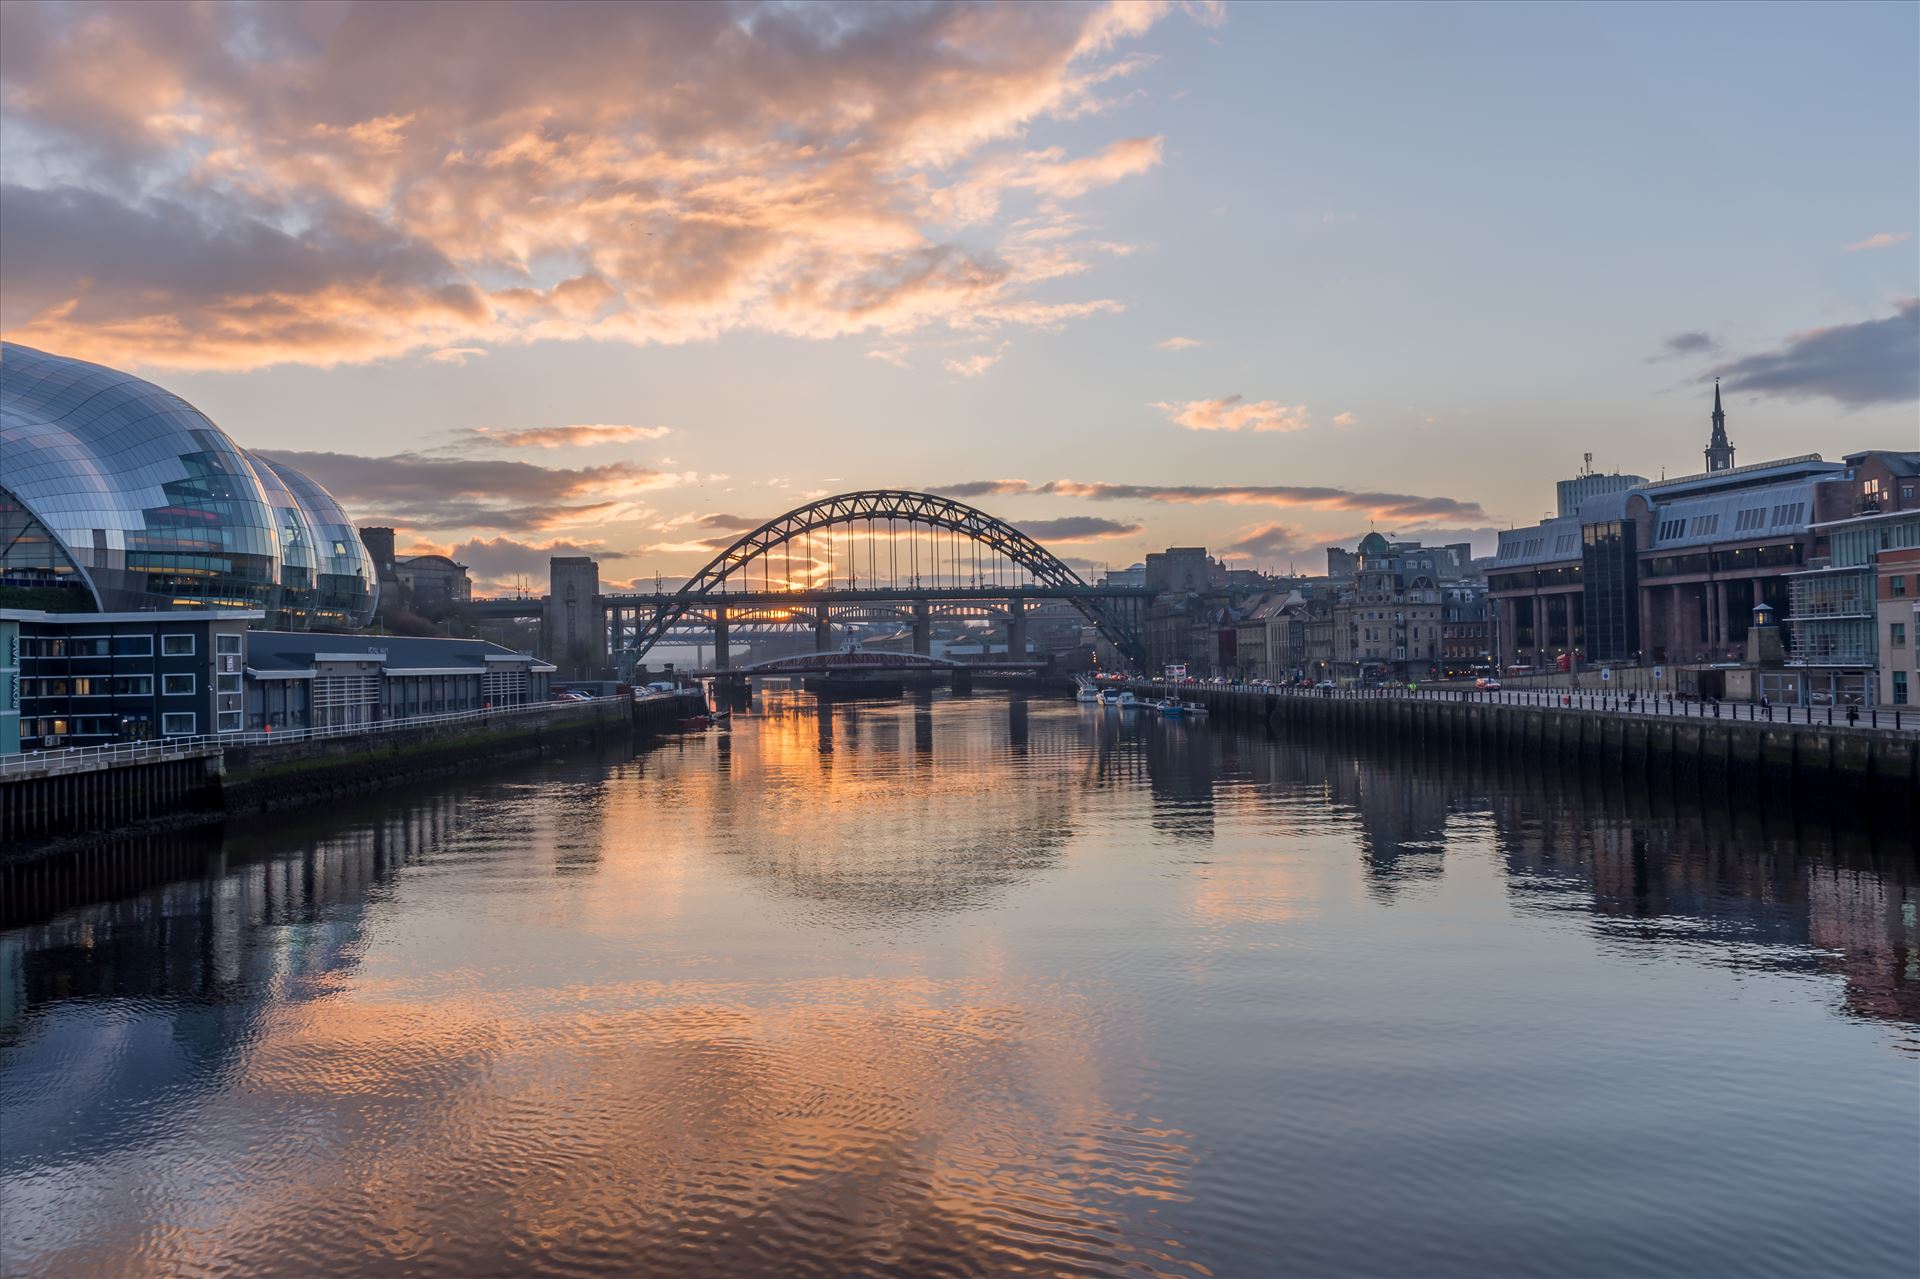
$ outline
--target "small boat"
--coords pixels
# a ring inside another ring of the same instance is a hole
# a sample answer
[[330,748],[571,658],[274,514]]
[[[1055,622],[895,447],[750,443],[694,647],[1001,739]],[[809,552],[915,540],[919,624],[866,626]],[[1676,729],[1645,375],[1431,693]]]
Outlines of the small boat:
[[1188,708],[1176,699],[1167,699],[1155,704],[1162,714],[1177,717],[1182,716],[1188,713]]
[[1082,679],[1076,679],[1076,700],[1083,703],[1096,703],[1102,700],[1101,691],[1090,681]]
[[1113,697],[1112,703],[1123,709],[1135,709],[1139,704],[1138,700],[1131,690],[1120,690],[1117,695]]

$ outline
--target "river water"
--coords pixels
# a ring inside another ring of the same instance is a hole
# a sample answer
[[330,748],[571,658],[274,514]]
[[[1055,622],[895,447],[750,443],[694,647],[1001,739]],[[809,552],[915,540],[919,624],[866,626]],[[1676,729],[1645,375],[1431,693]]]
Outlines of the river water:
[[1920,944],[1914,848],[1890,838],[1569,780],[1490,772],[1463,761],[1332,752],[1231,729],[985,693],[821,707],[802,694],[766,694],[730,731],[670,740],[645,753],[569,758],[227,832],[178,878],[0,931],[0,1270],[15,1275],[1859,1275],[1909,1275],[1920,1239]]

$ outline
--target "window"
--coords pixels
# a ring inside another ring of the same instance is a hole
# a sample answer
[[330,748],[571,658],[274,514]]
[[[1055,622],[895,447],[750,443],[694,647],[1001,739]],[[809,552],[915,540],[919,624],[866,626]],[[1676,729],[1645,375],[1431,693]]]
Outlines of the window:
[[104,636],[71,637],[67,645],[69,657],[104,657],[109,655],[111,642],[109,638]]
[[1697,516],[1693,518],[1691,535],[1695,537],[1711,535],[1717,531],[1718,518],[1717,514]]
[[1895,575],[1890,580],[1890,594],[1895,597],[1900,597],[1906,595],[1906,579],[1904,575]]
[[153,641],[151,635],[121,635],[113,637],[112,650],[114,656],[151,657],[153,652]]
[[[137,676],[116,676],[111,681],[111,694],[118,696],[153,696],[153,678],[150,674]],[[106,682],[97,680],[96,686]]]
[[1890,648],[1899,649],[1906,647],[1906,625],[1902,623],[1890,623],[1889,628]]
[[195,676],[191,674],[162,674],[162,696],[189,696],[195,693]]
[[218,731],[223,733],[240,731],[242,727],[242,711],[224,711],[219,713],[218,720]]
[[225,655],[239,655],[242,650],[242,640],[240,635],[232,633],[224,633],[215,635],[215,653]]
[[197,727],[197,716],[192,712],[169,712],[162,715],[162,734],[168,736],[194,735]]
[[189,633],[184,634],[167,634],[162,636],[162,656],[193,656],[196,650],[194,634]]
[[1895,705],[1903,705],[1908,704],[1909,696],[1907,672],[1903,671],[1895,671],[1892,675],[1892,699]]
[[332,554],[335,556],[344,556],[348,555],[347,545],[344,541],[334,540],[332,543]]
[[242,677],[239,673],[221,673],[216,676],[217,692],[229,694],[238,694],[243,692]]

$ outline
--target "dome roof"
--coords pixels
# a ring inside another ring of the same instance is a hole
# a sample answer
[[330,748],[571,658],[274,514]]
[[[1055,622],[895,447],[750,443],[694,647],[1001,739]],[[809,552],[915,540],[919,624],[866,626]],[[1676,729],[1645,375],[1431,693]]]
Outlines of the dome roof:
[[1390,544],[1384,536],[1375,531],[1365,536],[1358,545],[1358,552],[1363,555],[1385,555],[1390,549]]
[[151,383],[109,368],[7,343],[0,350],[0,587],[84,588],[103,612],[227,607],[266,609],[275,625],[366,625],[377,597],[377,580],[370,559],[338,503],[304,475],[251,454],[185,400]]

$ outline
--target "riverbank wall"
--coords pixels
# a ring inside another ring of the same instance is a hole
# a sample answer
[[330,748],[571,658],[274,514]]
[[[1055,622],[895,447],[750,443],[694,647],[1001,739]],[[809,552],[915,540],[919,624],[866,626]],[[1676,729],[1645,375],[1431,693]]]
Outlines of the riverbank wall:
[[706,712],[704,695],[693,691],[538,706],[413,723],[373,725],[377,731],[305,736],[248,734],[234,744],[183,748],[166,759],[118,758],[107,752],[95,758],[49,759],[41,773],[0,778],[0,860],[43,857],[148,830],[172,828],[316,805],[346,796],[545,756],[579,743],[669,731],[683,719]]
[[[1480,756],[1499,759],[1512,766],[1592,773],[1625,782],[1722,788],[1736,801],[1856,813],[1879,823],[1920,823],[1920,732],[1677,715],[1503,703],[1455,693],[1320,696],[1315,693],[1198,685],[1181,687],[1180,697],[1206,705],[1210,718],[1327,744],[1382,742],[1417,756]],[[1145,683],[1135,687],[1138,696],[1162,696],[1167,690]]]

